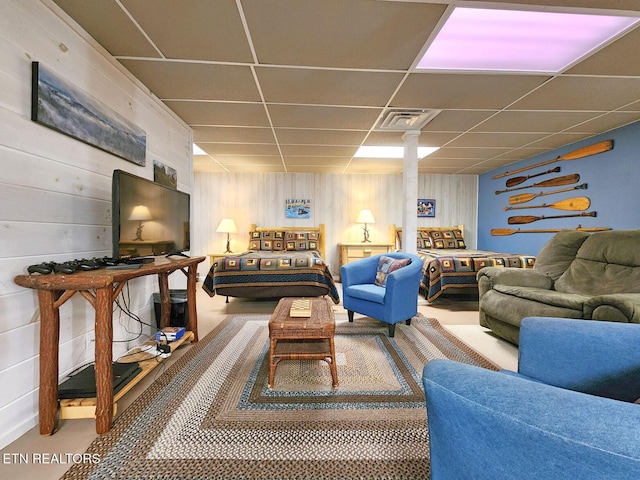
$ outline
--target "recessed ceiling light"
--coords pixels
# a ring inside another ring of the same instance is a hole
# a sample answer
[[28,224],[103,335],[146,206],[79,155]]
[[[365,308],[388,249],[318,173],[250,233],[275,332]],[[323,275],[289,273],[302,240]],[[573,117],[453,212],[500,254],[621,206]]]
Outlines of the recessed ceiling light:
[[200,148],[197,144],[193,143],[193,148],[192,155],[207,155],[207,153]]
[[[404,146],[360,146],[354,156],[354,158],[369,158],[392,159],[399,159],[404,157]],[[439,147],[417,147],[417,154],[418,158],[423,158],[439,149]]]
[[489,71],[514,71],[558,73],[604,43],[623,32],[640,20],[636,17],[610,16],[587,14],[469,8],[455,8],[417,66],[418,69]]

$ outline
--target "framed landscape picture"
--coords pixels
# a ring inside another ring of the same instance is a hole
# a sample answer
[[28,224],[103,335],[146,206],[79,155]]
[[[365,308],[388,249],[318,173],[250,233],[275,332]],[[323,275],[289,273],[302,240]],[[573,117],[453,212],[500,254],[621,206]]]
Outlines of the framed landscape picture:
[[38,62],[32,62],[32,94],[31,117],[33,121],[141,166],[146,164],[146,132],[102,103],[88,95]]
[[418,217],[435,217],[436,207],[436,203],[435,199],[418,199],[417,204],[417,213]]

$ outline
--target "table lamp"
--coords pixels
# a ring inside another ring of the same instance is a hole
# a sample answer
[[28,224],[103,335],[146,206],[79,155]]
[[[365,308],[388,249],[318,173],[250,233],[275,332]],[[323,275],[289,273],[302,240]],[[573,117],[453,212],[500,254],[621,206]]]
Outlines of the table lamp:
[[138,205],[134,207],[134,208],[128,220],[133,220],[139,222],[137,227],[135,241],[141,241],[143,240],[141,236],[143,225],[142,221],[151,220],[152,218],[150,211],[148,207],[143,205]]
[[367,224],[371,224],[376,223],[371,211],[367,209],[364,209],[360,211],[356,220],[356,223],[360,223],[364,224],[363,230],[364,232],[364,237],[363,242],[370,242],[369,236],[369,232]]
[[236,233],[237,229],[234,221],[228,218],[224,218],[217,227],[216,232],[225,233],[227,234],[227,238],[226,251],[223,253],[232,253],[230,246],[230,233]]

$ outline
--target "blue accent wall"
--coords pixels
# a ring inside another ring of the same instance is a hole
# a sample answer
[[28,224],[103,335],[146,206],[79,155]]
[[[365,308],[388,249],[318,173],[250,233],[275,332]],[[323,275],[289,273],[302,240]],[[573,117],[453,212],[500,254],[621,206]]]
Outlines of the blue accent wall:
[[[640,121],[608,132],[489,172],[479,177],[478,209],[478,248],[492,251],[536,255],[554,233],[518,233],[507,236],[492,236],[491,229],[508,228],[525,230],[588,227],[608,227],[614,229],[640,229]],[[568,211],[551,208],[530,208],[504,211],[509,205],[509,197],[521,193],[537,193],[569,188],[583,183],[587,183],[587,189],[541,196],[520,206],[550,204],[568,198],[587,196],[591,202],[588,212],[597,211],[597,217],[583,217],[552,219],[547,218],[523,225],[508,225],[508,218],[515,215],[552,216],[582,213],[578,211]],[[557,166],[561,167],[561,171],[530,179],[518,186],[526,186],[559,176],[579,173],[580,181],[575,184],[558,187],[533,187],[496,195],[494,191],[506,189],[505,182],[510,178],[544,172]],[[579,148],[588,146],[604,140],[613,140],[615,146],[610,151],[580,159],[561,161],[493,180],[494,175],[557,158]]]

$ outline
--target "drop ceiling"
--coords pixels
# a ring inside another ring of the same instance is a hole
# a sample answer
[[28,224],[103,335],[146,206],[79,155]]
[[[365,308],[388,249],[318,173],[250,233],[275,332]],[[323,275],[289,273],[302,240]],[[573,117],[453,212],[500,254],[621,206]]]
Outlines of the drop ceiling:
[[556,74],[435,71],[420,71],[415,68],[442,22],[454,6],[483,6],[493,8],[551,9],[566,12],[640,16],[639,0],[522,0],[474,2],[459,0],[153,0],[54,0],[57,5],[89,34],[193,129],[194,140],[208,155],[194,157],[194,171],[210,172],[401,173],[403,160],[353,158],[360,145],[403,145],[403,132],[377,129],[378,122],[390,111],[433,110],[439,112],[420,130],[419,145],[441,147],[438,151],[419,161],[419,172],[437,174],[480,174],[640,120],[640,28],[634,28]]

